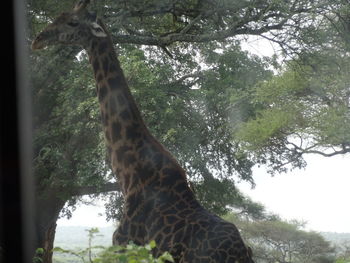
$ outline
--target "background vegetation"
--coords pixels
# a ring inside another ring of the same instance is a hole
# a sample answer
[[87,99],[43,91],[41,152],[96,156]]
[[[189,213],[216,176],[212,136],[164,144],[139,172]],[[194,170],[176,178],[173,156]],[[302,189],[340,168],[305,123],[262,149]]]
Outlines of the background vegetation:
[[[337,263],[350,261],[350,233],[345,234],[325,232],[317,233],[303,230],[305,225],[301,222],[293,221],[289,222],[283,221],[277,218],[258,222],[250,222],[241,218],[233,214],[228,214],[224,218],[238,225],[244,235],[245,239],[253,249],[254,253],[255,262],[259,263],[268,262],[291,262],[295,263],[304,262],[316,262],[314,263],[330,262]],[[78,263],[82,262],[82,256],[87,263],[89,259],[89,248],[92,248],[91,258],[95,259],[104,248],[111,246],[111,236],[114,231],[114,227],[108,227],[87,229],[86,227],[75,227],[58,227],[56,237],[55,246],[61,249],[55,249],[53,260],[56,263]],[[92,239],[88,237],[92,229],[96,232]],[[73,253],[79,254],[78,256]]]

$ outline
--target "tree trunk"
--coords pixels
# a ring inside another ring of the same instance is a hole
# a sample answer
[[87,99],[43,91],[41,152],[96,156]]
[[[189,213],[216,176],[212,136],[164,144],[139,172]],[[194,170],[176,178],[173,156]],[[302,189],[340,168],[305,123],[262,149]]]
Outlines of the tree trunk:
[[[98,187],[96,186],[90,186],[74,188],[70,189],[70,193],[65,192],[61,189],[45,189],[45,191],[37,191],[36,196],[36,216],[35,220],[36,234],[35,248],[43,248],[45,252],[41,255],[36,255],[41,258],[43,263],[52,263],[52,250],[54,246],[55,233],[57,224],[56,223],[59,216],[60,212],[63,208],[67,200],[63,200],[60,196],[60,193],[66,193],[67,196],[77,196],[87,195],[95,193],[101,193],[113,191],[118,191],[120,188],[117,183],[107,183]],[[35,251],[32,252],[35,256]]]
[[52,259],[55,235],[56,227],[57,226],[56,222],[59,216],[60,212],[64,206],[66,201],[58,197],[55,191],[46,191],[50,194],[38,194],[36,204],[36,218],[35,222],[36,232],[36,244],[35,248],[44,248],[43,254],[37,255],[36,256],[42,259],[42,263],[52,263]]
[[53,254],[52,249],[53,251],[54,245],[55,233],[57,224],[55,223],[53,223],[47,230],[45,234],[44,247],[43,247],[45,252],[43,256],[43,262],[46,263],[52,263],[52,258]]

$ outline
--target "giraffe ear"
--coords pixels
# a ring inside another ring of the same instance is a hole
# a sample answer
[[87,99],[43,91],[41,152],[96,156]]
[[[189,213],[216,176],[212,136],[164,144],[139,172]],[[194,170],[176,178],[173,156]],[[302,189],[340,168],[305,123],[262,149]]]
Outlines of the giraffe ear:
[[103,28],[97,23],[96,22],[92,22],[90,25],[90,28],[93,35],[97,37],[106,37],[107,35]]
[[90,0],[79,0],[75,5],[73,10],[75,11],[73,12],[79,13],[83,11],[90,2]]

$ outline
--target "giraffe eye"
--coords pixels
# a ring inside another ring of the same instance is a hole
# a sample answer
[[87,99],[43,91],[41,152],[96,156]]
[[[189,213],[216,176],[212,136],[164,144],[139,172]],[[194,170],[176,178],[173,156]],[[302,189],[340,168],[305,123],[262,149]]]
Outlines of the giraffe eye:
[[66,24],[72,27],[75,27],[79,25],[79,22],[75,21],[71,21]]

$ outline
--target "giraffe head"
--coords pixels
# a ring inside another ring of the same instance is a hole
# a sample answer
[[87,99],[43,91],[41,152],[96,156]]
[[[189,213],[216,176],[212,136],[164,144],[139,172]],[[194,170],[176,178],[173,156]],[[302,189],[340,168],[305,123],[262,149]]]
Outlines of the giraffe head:
[[102,38],[107,37],[105,30],[99,24],[95,14],[90,13],[86,8],[89,3],[89,0],[81,0],[77,2],[72,11],[63,13],[59,16],[50,24],[36,37],[32,43],[32,50],[41,49],[49,45],[62,44],[85,46],[91,38],[95,37]]

